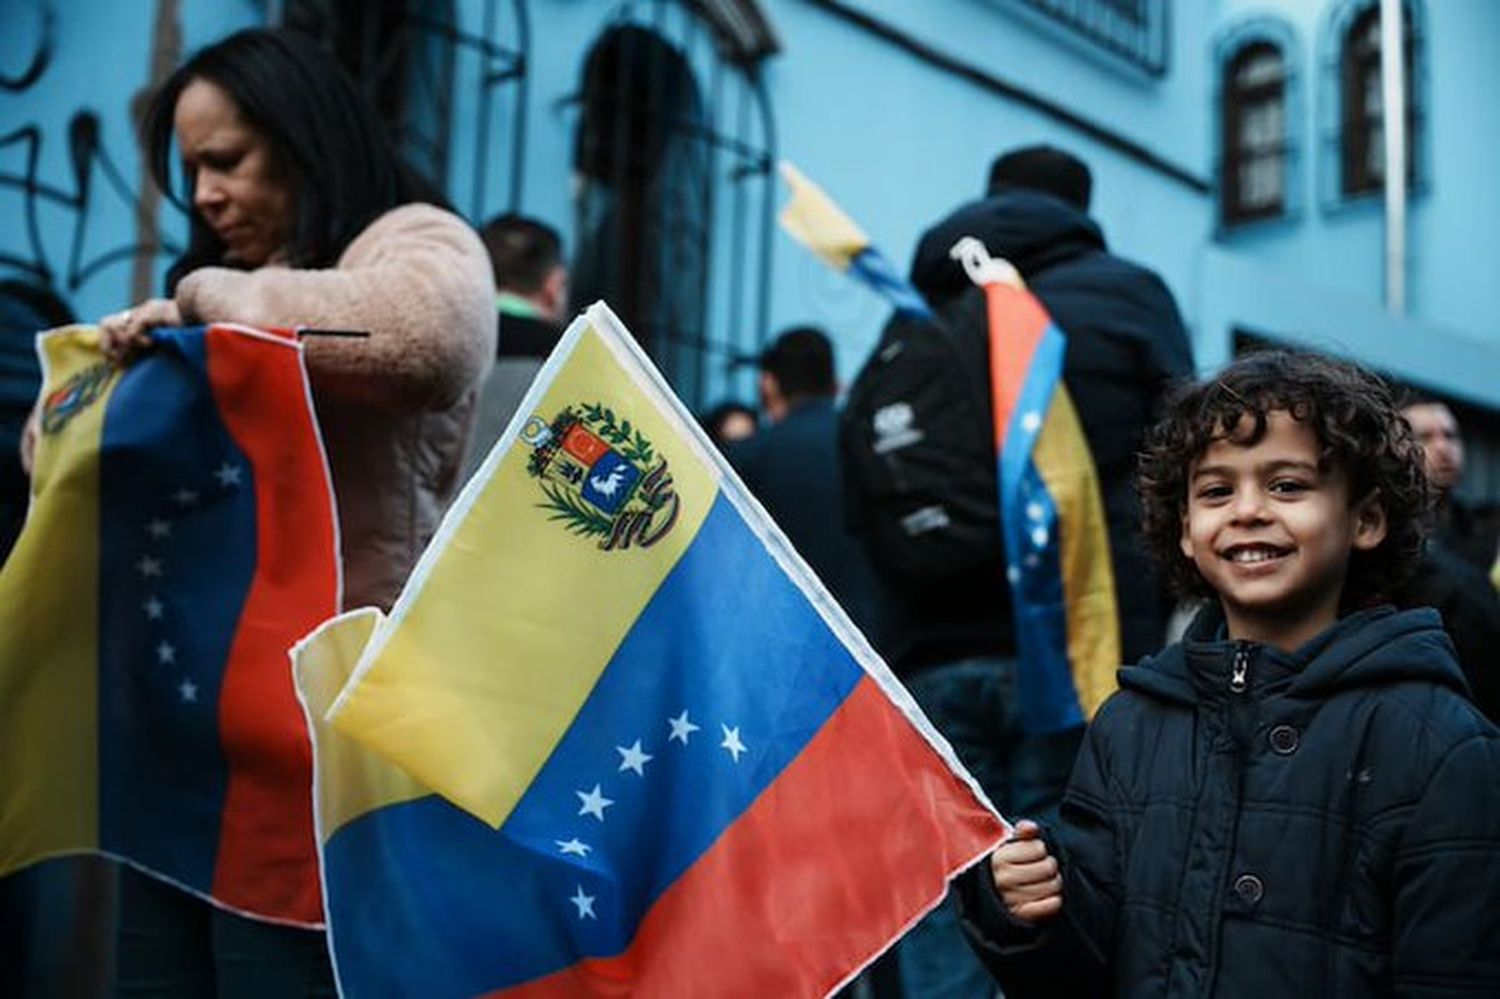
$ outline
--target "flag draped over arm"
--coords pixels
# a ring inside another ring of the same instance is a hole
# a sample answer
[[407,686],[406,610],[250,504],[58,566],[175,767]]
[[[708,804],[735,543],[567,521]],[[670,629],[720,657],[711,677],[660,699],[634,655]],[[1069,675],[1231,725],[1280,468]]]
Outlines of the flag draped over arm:
[[158,331],[156,348],[124,371],[105,362],[92,327],[75,326],[42,337],[46,373],[32,502],[26,524],[0,579],[0,875],[51,856],[82,852],[108,853],[237,912],[283,922],[314,925],[322,920],[310,802],[311,750],[285,658],[296,638],[337,610],[339,579],[332,493],[297,342],[288,337],[232,326]]
[[899,312],[922,316],[931,314],[926,302],[911,284],[897,272],[888,259],[842,209],[820,188],[789,163],[783,161],[780,167],[782,176],[792,191],[792,199],[783,210],[779,220],[784,230],[837,270],[847,272],[886,300]]
[[1005,825],[883,664],[710,445],[608,308],[597,304],[572,325],[523,404],[523,412],[460,495],[388,618],[366,612],[332,621],[298,648],[296,669],[315,742],[318,823],[332,946],[340,985],[347,995],[822,995],[838,987],[943,897],[947,879],[994,847]]
[[1055,731],[1083,724],[1115,688],[1115,673],[1120,663],[1119,618],[1105,516],[1095,466],[1076,411],[1061,377],[1066,338],[1008,261],[992,259],[977,238],[965,237],[951,251],[986,293],[990,343],[991,383],[1001,520],[1020,654],[1020,696],[1022,724],[1035,731]]

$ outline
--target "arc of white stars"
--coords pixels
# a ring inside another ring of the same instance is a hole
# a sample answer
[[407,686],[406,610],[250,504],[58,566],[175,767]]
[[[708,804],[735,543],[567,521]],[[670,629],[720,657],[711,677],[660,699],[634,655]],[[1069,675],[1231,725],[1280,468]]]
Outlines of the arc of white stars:
[[735,763],[739,761],[740,755],[746,752],[747,748],[741,740],[738,726],[732,728],[726,725],[720,724],[725,737],[719,746],[730,753]]
[[644,776],[644,765],[654,758],[653,755],[643,752],[641,740],[637,739],[631,747],[615,747],[622,759],[617,771],[632,770],[640,776]]
[[1029,433],[1034,433],[1039,429],[1042,423],[1042,415],[1034,409],[1023,414],[1020,424],[1023,430]]
[[156,518],[147,523],[147,530],[153,539],[164,539],[171,535],[171,523],[161,518]]
[[195,703],[197,700],[198,689],[197,685],[190,680],[185,678],[179,686],[178,690],[182,700],[186,703]]
[[1042,527],[1037,527],[1032,530],[1031,535],[1031,540],[1036,547],[1043,547],[1047,544],[1049,537],[1048,531]]
[[577,907],[579,919],[598,919],[593,910],[593,904],[596,897],[586,894],[580,884],[574,895],[568,900]]
[[226,462],[213,473],[223,487],[237,486],[241,484],[242,468],[232,463]]
[[688,712],[686,708],[678,717],[668,719],[671,730],[669,741],[677,740],[686,746],[691,733],[699,730],[700,726],[690,722],[688,718]]
[[173,497],[178,504],[185,507],[190,506],[197,502],[198,498],[198,492],[184,488],[178,490]]
[[1026,514],[1029,519],[1036,521],[1040,521],[1044,518],[1045,510],[1041,503],[1032,502],[1027,504],[1026,509]]
[[157,655],[160,662],[164,664],[170,664],[175,662],[176,658],[176,648],[169,643],[164,641],[157,646]]
[[575,837],[566,841],[560,840],[555,841],[561,854],[566,855],[575,855],[579,857],[586,857],[592,848]]
[[593,815],[601,822],[605,821],[604,810],[615,802],[603,796],[601,786],[597,783],[590,792],[575,791],[581,802],[579,815]]
[[162,575],[163,564],[162,560],[148,556],[143,556],[135,563],[135,567],[142,578],[156,578]]
[[147,600],[142,603],[142,608],[149,620],[158,620],[162,619],[164,612],[164,605],[162,601],[153,594]]

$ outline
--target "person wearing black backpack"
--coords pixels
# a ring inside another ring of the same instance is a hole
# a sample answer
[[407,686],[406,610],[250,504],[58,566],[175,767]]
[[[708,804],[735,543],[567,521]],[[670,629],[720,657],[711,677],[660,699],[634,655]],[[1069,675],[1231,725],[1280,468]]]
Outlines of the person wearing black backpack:
[[[1171,607],[1137,539],[1139,519],[1133,488],[1135,461],[1158,398],[1167,384],[1194,372],[1189,342],[1173,297],[1156,273],[1110,254],[1099,226],[1087,213],[1092,181],[1087,165],[1064,151],[1044,146],[1011,151],[993,162],[987,197],[961,206],[923,234],[914,257],[910,279],[934,311],[931,317],[897,314],[848,394],[841,431],[849,520],[866,544],[886,592],[883,649],[915,698],[1005,815],[1045,818],[1057,807],[1082,731],[1029,732],[1016,697],[1016,638],[1000,534],[989,381],[986,297],[949,253],[960,237],[973,236],[1014,265],[1067,338],[1063,374],[1096,464],[1108,525],[1125,663],[1161,648]],[[910,932],[899,948],[903,983],[907,998],[993,996],[993,983],[964,943],[950,899]]]

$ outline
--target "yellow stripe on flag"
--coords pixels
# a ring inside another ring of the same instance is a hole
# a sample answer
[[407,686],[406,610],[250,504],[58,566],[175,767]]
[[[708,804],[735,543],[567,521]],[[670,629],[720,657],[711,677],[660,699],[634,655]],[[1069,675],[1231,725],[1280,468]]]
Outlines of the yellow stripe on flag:
[[1081,423],[1065,386],[1059,383],[1035,445],[1034,462],[1057,508],[1060,531],[1060,568],[1066,609],[1068,658],[1072,666],[1073,682],[1085,719],[1091,719],[1105,699],[1114,692],[1121,656],[1116,591],[1102,500],[1093,460],[1084,438]]
[[375,608],[361,608],[330,620],[292,650],[297,687],[306,707],[316,760],[316,807],[321,841],[325,842],[348,821],[375,809],[422,797],[432,792],[425,786],[359,743],[340,734],[323,718],[353,673],[357,663],[383,615]]
[[67,327],[43,336],[46,377],[43,399],[72,386],[77,406],[55,405],[39,440],[30,517],[0,575],[0,704],[6,709],[0,736],[0,875],[46,856],[98,847],[98,604],[98,454],[107,402],[120,376],[98,352],[98,332],[92,327]]
[[785,160],[780,163],[780,172],[792,191],[792,199],[784,208],[779,219],[781,226],[792,236],[838,270],[847,270],[854,256],[869,246],[869,239],[853,220],[820,188]]
[[[624,347],[608,343],[597,327],[604,324],[616,338],[625,336],[608,310],[597,305],[573,324],[527,399],[533,406],[523,437],[570,409],[584,420],[592,440],[635,453],[641,470],[656,469],[656,496],[664,504],[653,518],[621,524],[634,542],[608,551],[598,533],[601,516],[561,477],[568,464],[558,453],[540,478],[528,468],[538,453],[521,438],[511,438],[507,450],[491,455],[447,517],[387,621],[376,632],[351,682],[327,715],[337,729],[375,749],[437,792],[497,828],[504,821],[571,723],[625,635],[696,533],[718,492],[716,475],[689,440],[688,430],[663,396],[645,389],[648,377]],[[672,513],[672,528],[655,537]]]

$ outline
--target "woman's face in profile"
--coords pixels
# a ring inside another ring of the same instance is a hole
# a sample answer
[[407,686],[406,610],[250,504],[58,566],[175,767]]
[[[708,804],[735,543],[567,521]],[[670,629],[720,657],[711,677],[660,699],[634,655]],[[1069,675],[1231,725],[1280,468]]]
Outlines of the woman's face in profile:
[[278,260],[284,253],[291,234],[294,206],[294,191],[269,139],[243,117],[238,106],[224,89],[200,77],[186,85],[175,107],[174,130],[189,182],[193,208],[224,244],[224,262],[252,269]]

